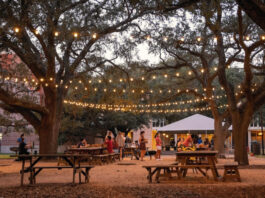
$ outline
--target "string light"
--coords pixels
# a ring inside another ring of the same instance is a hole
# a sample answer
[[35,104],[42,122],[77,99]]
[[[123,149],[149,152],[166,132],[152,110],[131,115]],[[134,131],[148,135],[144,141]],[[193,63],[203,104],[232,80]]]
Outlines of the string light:
[[[211,108],[206,106],[207,107],[196,108],[192,108],[176,109],[134,109],[135,105],[115,105],[97,104],[87,103],[72,101],[64,100],[64,102],[65,104],[77,106],[85,108],[92,108],[101,110],[114,111],[128,112],[137,113],[177,113],[190,112],[207,111],[211,110]],[[228,105],[222,105],[217,108],[221,108],[228,107]],[[148,108],[151,106],[149,104]]]
[[[78,32],[74,32],[72,33],[75,38],[79,37],[80,35],[80,33]],[[13,29],[16,33],[20,32],[20,28],[18,27],[14,27]],[[196,36],[196,41],[199,42],[203,41],[202,40],[202,37],[198,36],[197,38]],[[97,33],[93,33],[92,36],[93,39],[96,39],[98,37]],[[244,35],[244,39],[248,41],[251,39],[249,35],[245,36]],[[166,36],[162,36],[162,38],[165,42],[168,41],[168,37]],[[146,37],[145,35],[146,40],[150,40],[151,39],[151,35],[147,35]],[[184,42],[185,40],[185,38],[184,37],[180,37],[179,41]],[[55,31],[54,34],[54,36],[59,36],[59,32],[57,31]],[[265,40],[265,35],[262,35],[260,36],[261,40]],[[213,38],[215,42],[218,41],[218,37],[215,37]],[[38,30],[36,30],[34,31],[37,36],[39,34]],[[232,36],[230,39],[231,43],[232,41],[233,43],[234,39]],[[129,38],[131,39],[131,40],[135,38],[131,35],[130,36]]]
[[19,33],[20,29],[19,27],[14,27],[14,29],[15,33]]
[[73,32],[73,35],[76,39],[79,35],[79,33],[77,32]]

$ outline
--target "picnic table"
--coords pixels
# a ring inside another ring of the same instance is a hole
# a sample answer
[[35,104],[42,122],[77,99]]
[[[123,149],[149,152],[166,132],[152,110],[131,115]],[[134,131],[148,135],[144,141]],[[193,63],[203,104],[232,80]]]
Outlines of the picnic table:
[[[73,170],[73,183],[75,183],[75,175],[78,171],[79,175],[79,183],[81,183],[81,174],[83,174],[85,178],[85,182],[88,183],[89,181],[89,170],[95,166],[87,165],[80,165],[80,161],[82,161],[78,159],[88,156],[87,155],[77,154],[33,154],[35,155],[29,154],[31,155],[14,155],[23,161],[22,162],[22,168],[20,172],[21,176],[21,186],[23,186],[24,177],[24,173],[30,173],[30,177],[29,178],[30,184],[35,184],[36,182],[36,176],[44,169],[56,169],[60,170],[66,168],[72,168]],[[62,158],[64,160],[68,166],[60,166],[50,165],[40,166],[36,166],[40,161],[41,159],[46,158],[58,158],[58,157]],[[29,160],[29,166],[25,168],[26,160]]]
[[[187,173],[188,168],[192,168],[197,170],[205,176],[207,177],[207,170],[209,169],[211,170],[215,181],[217,181],[217,179],[219,176],[216,166],[216,161],[217,163],[216,155],[219,153],[216,151],[179,151],[181,152],[176,152],[176,158],[179,163],[180,164],[183,175],[183,177],[185,177]],[[201,170],[203,169],[206,169],[206,171]]]
[[124,155],[126,156],[127,155],[131,155],[131,159],[132,161],[133,157],[136,157],[134,158],[139,159],[139,156],[137,156],[137,150],[139,150],[135,147],[125,147],[124,150]]
[[104,153],[105,152],[103,151],[108,149],[105,147],[87,147],[85,148],[71,148],[67,150],[68,152],[78,154],[86,154],[95,155],[99,155]]

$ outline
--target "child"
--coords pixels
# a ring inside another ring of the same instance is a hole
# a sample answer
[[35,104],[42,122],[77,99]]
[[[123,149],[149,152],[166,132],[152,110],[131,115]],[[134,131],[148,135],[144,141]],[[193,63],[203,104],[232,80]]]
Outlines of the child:
[[108,153],[113,153],[113,142],[111,136],[108,136],[106,142]]

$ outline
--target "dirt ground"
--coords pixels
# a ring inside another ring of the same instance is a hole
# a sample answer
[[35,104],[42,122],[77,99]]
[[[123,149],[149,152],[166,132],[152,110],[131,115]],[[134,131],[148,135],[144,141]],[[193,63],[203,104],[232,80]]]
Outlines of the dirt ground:
[[[0,197],[66,197],[92,197],[99,198],[116,197],[129,198],[134,197],[138,198],[161,197],[184,197],[192,198],[207,197],[226,197],[233,198],[249,197],[265,198],[265,158],[260,158],[250,157],[250,167],[246,167],[240,168],[240,173],[242,181],[241,183],[233,181],[228,182],[214,181],[210,172],[209,173],[210,179],[207,179],[200,174],[195,173],[190,169],[187,176],[184,180],[171,179],[173,180],[165,180],[161,179],[161,183],[157,184],[155,183],[149,184],[146,177],[148,172],[142,167],[143,165],[166,164],[172,164],[175,160],[175,156],[163,156],[163,161],[150,160],[147,158],[143,162],[126,158],[120,163],[125,163],[129,162],[135,165],[118,165],[118,163],[107,165],[97,166],[90,171],[90,184],[72,185],[72,170],[67,169],[59,170],[43,170],[37,177],[37,184],[33,186],[28,186],[28,175],[25,176],[25,182],[26,186],[20,188],[20,176],[19,171],[21,168],[21,162],[16,162],[13,160],[0,160]],[[223,164],[233,159],[226,160],[220,159],[217,165],[219,174],[223,175]],[[56,162],[42,162],[37,165],[54,164]]]

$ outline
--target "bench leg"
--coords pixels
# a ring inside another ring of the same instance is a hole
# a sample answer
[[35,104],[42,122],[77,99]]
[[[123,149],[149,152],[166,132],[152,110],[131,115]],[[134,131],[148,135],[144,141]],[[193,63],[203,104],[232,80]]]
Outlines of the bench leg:
[[224,169],[223,180],[224,183],[226,181],[227,169]]
[[182,177],[182,173],[180,169],[181,168],[176,167],[176,171],[179,179],[183,178]]
[[158,168],[156,176],[156,183],[160,183],[159,179],[161,170],[162,169]]
[[240,173],[239,175],[239,170],[237,168],[235,171],[236,173],[238,182],[241,182]]

